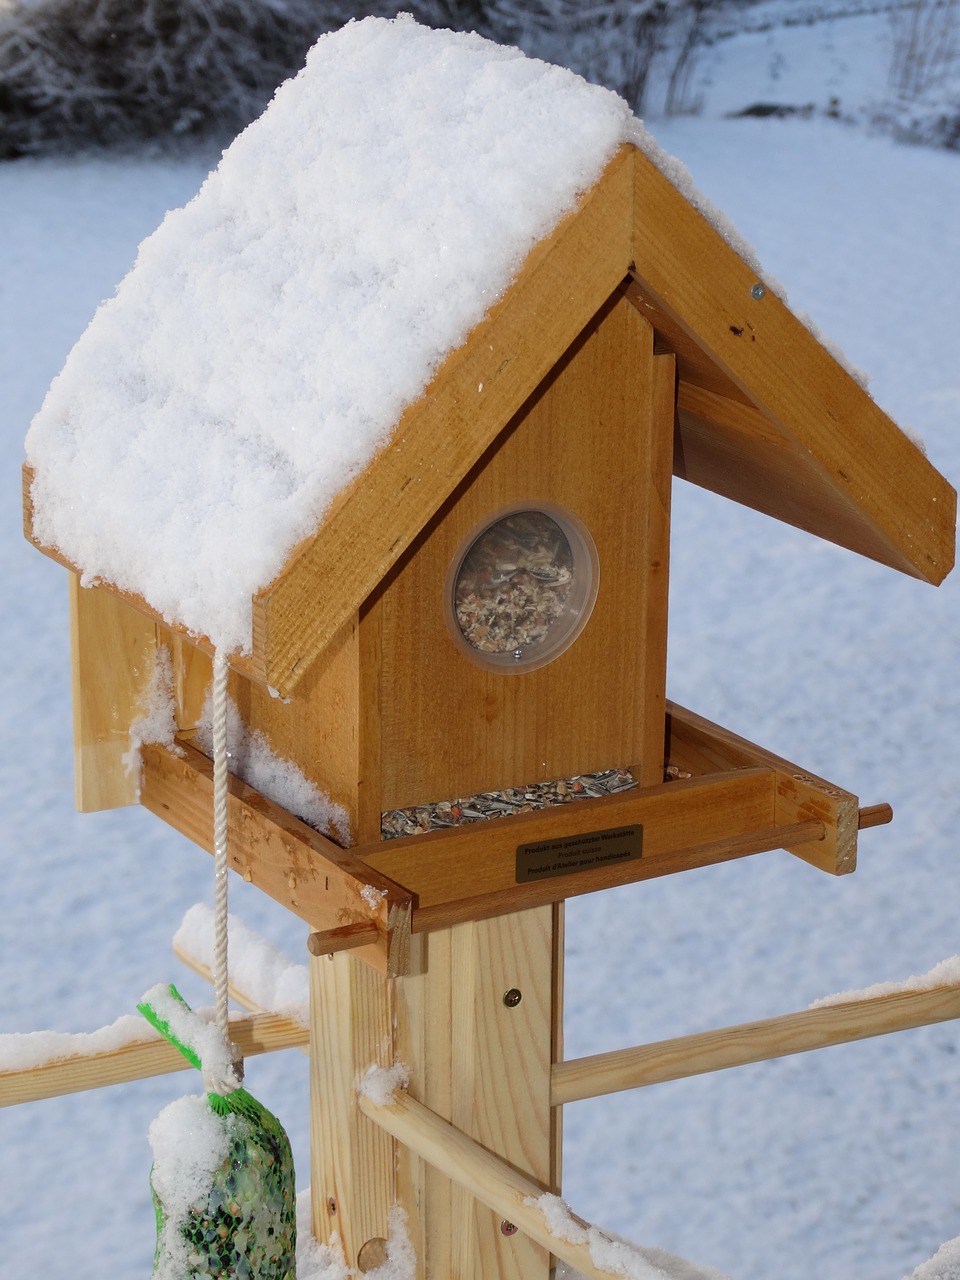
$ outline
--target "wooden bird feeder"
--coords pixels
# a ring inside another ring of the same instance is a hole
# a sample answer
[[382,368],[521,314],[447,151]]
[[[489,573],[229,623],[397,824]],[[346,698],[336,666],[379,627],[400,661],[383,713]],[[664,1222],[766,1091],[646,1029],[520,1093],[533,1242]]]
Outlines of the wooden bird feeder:
[[[642,151],[624,144],[572,213],[530,253],[511,286],[398,421],[391,441],[336,499],[322,522],[254,603],[253,655],[232,662],[231,693],[246,721],[349,812],[354,843],[343,849],[237,779],[230,784],[230,854],[233,868],[311,926],[314,1231],[321,1239],[338,1232],[349,1264],[368,1271],[381,1258],[391,1203],[405,1206],[422,1276],[548,1280],[551,1241],[535,1237],[510,1185],[560,1191],[560,1102],[579,1095],[561,1061],[562,901],[568,897],[782,847],[833,875],[854,870],[859,828],[890,820],[886,806],[863,810],[851,793],[667,700],[665,687],[672,476],[676,476],[936,585],[952,567],[956,495],[923,454]],[[135,802],[138,785],[120,767],[150,659],[160,645],[172,651],[180,748],[143,747],[139,802],[202,846],[211,847],[211,765],[193,739],[210,672],[210,644],[167,625],[148,604],[105,585],[82,590],[74,573],[72,614],[78,805],[87,810]],[[407,1064],[410,1098],[403,1107],[357,1106],[356,1079],[372,1062]]]

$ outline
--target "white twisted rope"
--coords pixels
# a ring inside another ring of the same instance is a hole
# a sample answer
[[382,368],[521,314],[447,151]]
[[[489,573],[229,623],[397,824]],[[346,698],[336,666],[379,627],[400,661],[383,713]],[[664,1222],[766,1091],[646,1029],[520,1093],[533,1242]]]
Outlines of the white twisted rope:
[[215,653],[213,667],[213,713],[212,717],[214,792],[213,796],[215,889],[214,970],[215,1005],[217,1027],[225,1042],[229,1043],[228,1014],[228,871],[227,848],[228,757],[227,746],[227,682],[229,667],[227,658],[219,650]]

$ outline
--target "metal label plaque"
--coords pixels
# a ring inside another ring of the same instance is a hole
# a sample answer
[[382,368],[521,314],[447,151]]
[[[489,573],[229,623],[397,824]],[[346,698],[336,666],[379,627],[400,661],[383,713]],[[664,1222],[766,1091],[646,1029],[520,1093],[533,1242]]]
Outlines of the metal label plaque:
[[609,867],[621,863],[639,860],[642,853],[643,825],[630,825],[590,833],[520,845],[516,852],[516,882],[520,884]]

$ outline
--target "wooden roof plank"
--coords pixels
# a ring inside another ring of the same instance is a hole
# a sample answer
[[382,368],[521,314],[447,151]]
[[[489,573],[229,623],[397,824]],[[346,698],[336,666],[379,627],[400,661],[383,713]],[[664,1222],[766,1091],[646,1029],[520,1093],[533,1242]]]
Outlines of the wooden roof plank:
[[254,601],[254,665],[263,681],[286,695],[348,617],[361,605],[438,508],[619,284],[630,269],[634,149],[624,146],[571,215],[532,252],[512,286],[460,348],[448,357],[424,394],[401,418],[390,443],[334,502],[317,535],[301,545],[279,577]]
[[[692,338],[709,359],[809,461],[804,474],[808,502],[815,491],[814,518],[805,526],[820,536],[849,546],[850,514],[858,509],[859,551],[930,583],[940,583],[953,565],[957,495],[908,437],[879,409],[866,392],[770,289],[758,290],[756,273],[647,158],[638,152],[635,163],[634,240],[635,276],[645,297]],[[774,492],[765,499],[767,513],[783,519]],[[719,475],[715,472],[717,491],[732,497]]]

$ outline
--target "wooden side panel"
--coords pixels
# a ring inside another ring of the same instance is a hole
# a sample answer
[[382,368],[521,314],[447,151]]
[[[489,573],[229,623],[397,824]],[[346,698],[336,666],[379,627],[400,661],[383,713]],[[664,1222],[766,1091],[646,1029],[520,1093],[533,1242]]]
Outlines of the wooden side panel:
[[[623,766],[634,766],[645,781],[661,780],[667,601],[670,475],[673,431],[673,358],[653,355],[652,330],[618,293],[580,338],[534,398],[454,494],[394,574],[371,611],[370,624],[379,626],[382,649],[380,703],[380,770],[384,810]],[[578,516],[593,536],[599,556],[599,592],[593,614],[579,638],[563,655],[533,672],[506,674],[481,668],[458,650],[443,619],[447,573],[465,539],[508,505],[554,503]]]
[[[635,156],[634,245],[635,276],[645,301],[665,317],[664,329],[675,325],[699,347],[706,359],[806,455],[806,483],[802,527],[912,575],[938,584],[954,564],[956,494],[944,479],[825,348],[770,289],[758,289],[755,272],[644,155]],[[773,513],[784,519],[796,519],[797,510]],[[716,475],[714,487],[726,494],[725,483]],[[722,383],[712,379],[708,390],[723,391]],[[856,510],[855,537],[851,537],[851,511]],[[734,467],[727,478],[735,486],[738,478]]]
[[695,775],[738,768],[765,767],[775,771],[775,820],[779,824],[818,819],[824,824],[824,840],[787,847],[790,852],[823,870],[840,875],[855,871],[859,823],[859,804],[856,796],[798,766],[674,703],[668,703],[668,761]]
[[76,573],[69,576],[76,807],[85,813],[138,803],[138,780],[136,770],[127,771],[123,758],[130,748],[130,726],[143,709],[140,701],[151,675],[156,653],[156,625],[120,598],[100,588],[81,588]]
[[[554,926],[554,909],[550,905],[491,921],[462,924],[420,940],[422,973],[398,981],[398,1056],[411,1067],[410,1094],[544,1188],[559,1190],[559,1173],[553,1150],[554,1117],[549,1103],[557,948],[563,944]],[[546,1251],[521,1234],[504,1234],[500,1217],[401,1148],[398,1180],[416,1241],[421,1277],[449,1276],[464,1280],[548,1280],[550,1259]],[[519,1001],[504,999],[507,991],[520,993]]]
[[[403,415],[390,443],[357,481],[338,496],[325,519],[320,536],[306,543],[281,575],[254,603],[254,655],[261,680],[287,694],[347,619],[371,593],[419,531],[630,270],[633,149],[624,146],[577,209],[530,256],[505,297],[493,307],[463,346],[447,358],[425,395]],[[319,590],[323,591],[323,608],[315,607]]]

